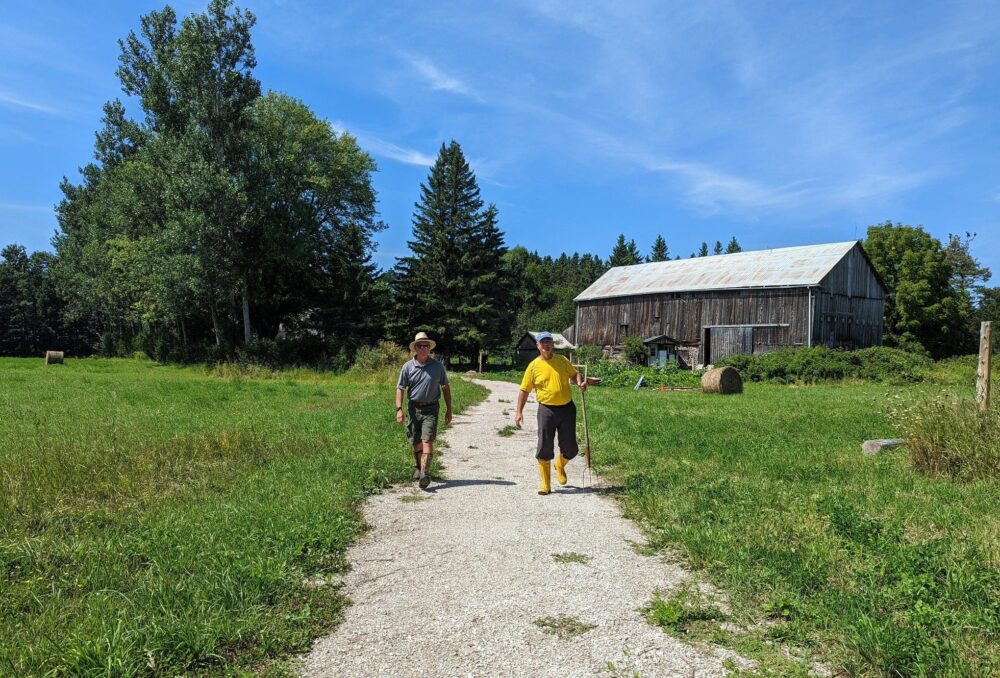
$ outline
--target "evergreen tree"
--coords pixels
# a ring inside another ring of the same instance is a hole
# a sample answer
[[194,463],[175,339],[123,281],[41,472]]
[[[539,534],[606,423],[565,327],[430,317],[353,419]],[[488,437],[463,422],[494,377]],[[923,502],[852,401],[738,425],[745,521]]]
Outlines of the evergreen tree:
[[742,252],[742,248],[735,237],[733,236],[726,247],[725,252],[727,254]]
[[708,246],[706,242],[702,242],[698,252],[697,256],[701,257],[705,257],[709,255]]
[[396,268],[396,322],[392,331],[401,340],[420,329],[435,333],[440,352],[449,355],[454,353],[476,358],[480,352],[505,343],[510,319],[510,287],[507,276],[503,275],[506,248],[502,231],[497,226],[497,209],[492,205],[485,208],[476,179],[458,143],[453,140],[448,146],[443,144],[426,183],[421,184],[421,199],[415,206],[413,221],[413,239],[409,243],[412,254],[398,260]]
[[652,247],[650,254],[645,261],[650,262],[668,261],[670,257],[668,248],[664,238],[660,235],[658,235]]
[[719,255],[723,253],[723,248],[721,242],[717,240],[714,245],[713,251],[713,255]]
[[634,240],[630,240],[626,242],[624,234],[620,234],[616,243],[613,249],[608,263],[609,267],[626,266],[643,263],[643,259],[641,256]]

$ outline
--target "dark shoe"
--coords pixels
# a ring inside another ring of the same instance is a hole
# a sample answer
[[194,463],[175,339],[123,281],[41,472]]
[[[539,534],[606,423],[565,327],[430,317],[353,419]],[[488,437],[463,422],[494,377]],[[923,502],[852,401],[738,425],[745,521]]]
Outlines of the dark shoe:
[[422,489],[426,489],[429,485],[431,481],[430,476],[425,474],[420,476],[419,481],[419,487]]

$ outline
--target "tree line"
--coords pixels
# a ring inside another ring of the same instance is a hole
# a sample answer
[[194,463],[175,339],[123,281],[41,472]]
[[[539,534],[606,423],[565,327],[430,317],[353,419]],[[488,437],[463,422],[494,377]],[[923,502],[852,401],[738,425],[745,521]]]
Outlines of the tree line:
[[[336,131],[302,102],[280,92],[265,91],[254,75],[253,15],[224,0],[212,0],[206,11],[179,19],[170,7],[142,16],[139,29],[120,41],[118,75],[123,93],[138,102],[141,116],[130,117],[120,99],[108,102],[95,140],[94,160],[81,168],[79,183],[63,179],[54,252],[29,252],[14,244],[0,252],[0,355],[39,355],[48,348],[77,354],[130,355],[138,351],[162,361],[242,359],[346,367],[358,347],[386,339],[405,344],[417,328],[433,332],[443,353],[474,361],[485,354],[511,354],[514,343],[528,330],[561,331],[575,322],[574,298],[611,267],[671,260],[666,240],[659,234],[645,257],[623,232],[606,258],[594,253],[566,253],[553,257],[507,245],[496,206],[483,201],[475,176],[457,142],[443,143],[414,206],[410,252],[387,271],[374,266],[375,236],[387,226],[378,218],[372,176],[377,164],[350,134]],[[921,228],[886,222],[869,228],[865,248],[893,294],[886,306],[886,343],[939,356],[973,350],[978,317],[997,316],[998,291],[984,286],[991,274],[970,255],[971,233],[942,244]],[[734,236],[726,246],[716,240],[711,255],[742,251]],[[694,256],[711,256],[705,241]]]

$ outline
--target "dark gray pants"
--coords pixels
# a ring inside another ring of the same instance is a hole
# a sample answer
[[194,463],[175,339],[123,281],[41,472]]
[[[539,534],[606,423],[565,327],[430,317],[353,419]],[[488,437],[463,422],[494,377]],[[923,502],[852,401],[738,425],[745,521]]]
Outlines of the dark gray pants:
[[554,456],[554,442],[557,431],[560,454],[568,460],[577,456],[579,449],[576,436],[576,406],[571,400],[566,405],[554,406],[539,404],[537,413],[538,435],[538,441],[536,459],[541,460],[552,460]]

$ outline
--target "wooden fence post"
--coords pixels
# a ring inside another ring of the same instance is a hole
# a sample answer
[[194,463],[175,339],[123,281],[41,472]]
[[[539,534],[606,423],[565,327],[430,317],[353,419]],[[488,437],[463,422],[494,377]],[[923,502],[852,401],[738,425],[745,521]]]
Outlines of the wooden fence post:
[[980,411],[985,411],[989,409],[991,366],[991,322],[985,320],[981,323],[980,346],[977,373],[976,397],[978,405]]

